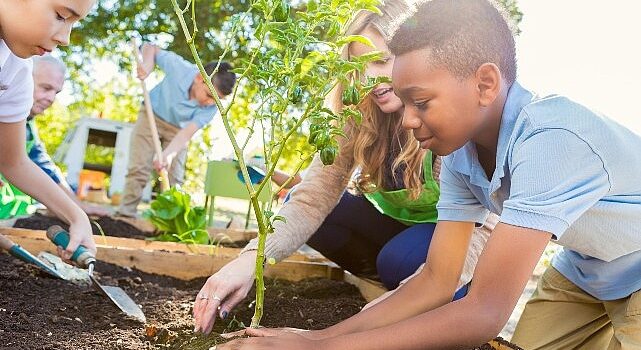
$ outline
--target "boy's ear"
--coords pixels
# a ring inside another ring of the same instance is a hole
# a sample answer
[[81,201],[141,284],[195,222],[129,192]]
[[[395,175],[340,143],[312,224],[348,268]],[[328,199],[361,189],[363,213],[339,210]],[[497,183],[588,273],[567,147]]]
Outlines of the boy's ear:
[[482,107],[486,107],[493,103],[495,99],[499,96],[501,89],[502,77],[499,67],[493,63],[484,63],[476,70],[476,79],[479,96],[479,103]]

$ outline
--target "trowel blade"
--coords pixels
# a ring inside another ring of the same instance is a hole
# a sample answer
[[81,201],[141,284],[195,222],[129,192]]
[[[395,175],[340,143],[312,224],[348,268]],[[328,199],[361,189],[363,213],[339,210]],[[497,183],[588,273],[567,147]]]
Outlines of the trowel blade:
[[122,288],[118,287],[101,285],[93,276],[90,276],[94,286],[98,289],[104,294],[121,310],[126,314],[138,320],[143,323],[146,323],[146,318],[143,312],[140,308],[129,296]]
[[40,252],[37,257],[42,262],[47,265],[58,273],[63,276],[63,280],[64,279],[78,285],[87,285],[91,284],[88,274],[86,270],[75,267],[64,262],[56,255],[46,252]]

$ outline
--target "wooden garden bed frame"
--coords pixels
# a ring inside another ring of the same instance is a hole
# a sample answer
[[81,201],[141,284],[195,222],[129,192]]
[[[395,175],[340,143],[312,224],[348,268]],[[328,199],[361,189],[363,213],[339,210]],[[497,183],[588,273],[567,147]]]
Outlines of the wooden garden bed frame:
[[[236,257],[240,252],[241,248],[230,248],[221,246],[191,245],[168,242],[160,242],[126,238],[94,235],[98,250],[97,255],[98,260],[124,267],[135,268],[143,272],[163,275],[185,280],[210,276]],[[286,259],[274,265],[270,265],[266,270],[266,277],[295,281],[307,278],[321,277],[336,280],[343,280],[357,286],[366,300],[371,301],[386,291],[383,287],[373,282],[359,278],[342,270],[335,264],[321,257],[295,253]],[[46,251],[55,254],[55,247],[46,237],[46,231],[4,227],[0,227],[0,232],[35,255],[42,251]]]

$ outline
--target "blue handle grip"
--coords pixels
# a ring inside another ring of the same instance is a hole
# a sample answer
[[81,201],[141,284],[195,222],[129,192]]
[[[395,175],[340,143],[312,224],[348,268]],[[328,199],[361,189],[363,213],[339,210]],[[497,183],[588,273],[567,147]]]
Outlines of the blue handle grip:
[[[67,232],[59,226],[51,226],[47,231],[47,236],[52,242],[58,246],[62,247],[64,250],[68,246],[70,239],[69,233]],[[82,267],[88,267],[89,264],[95,262],[95,258],[84,246],[80,245],[71,256],[71,260],[75,262]]]

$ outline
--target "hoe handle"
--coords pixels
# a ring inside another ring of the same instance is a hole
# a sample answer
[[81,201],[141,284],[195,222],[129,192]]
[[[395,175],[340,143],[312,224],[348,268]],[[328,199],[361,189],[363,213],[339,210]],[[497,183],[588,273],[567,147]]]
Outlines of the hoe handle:
[[[145,111],[149,124],[156,156],[159,161],[162,155],[162,149],[152,108],[149,93],[147,89],[145,81],[141,78],[141,84],[143,92],[144,103]],[[163,192],[169,189],[168,173],[166,169],[162,169],[159,174],[161,182],[160,185]],[[137,65],[141,65],[142,63],[135,38],[132,38],[131,44]]]
[[[56,225],[50,227],[47,231],[46,235],[54,244],[64,249],[68,246],[70,239],[69,233],[67,232],[61,227]],[[77,263],[79,267],[87,268],[90,264],[95,262],[96,260],[94,256],[84,246],[80,245],[72,255],[71,260]]]

